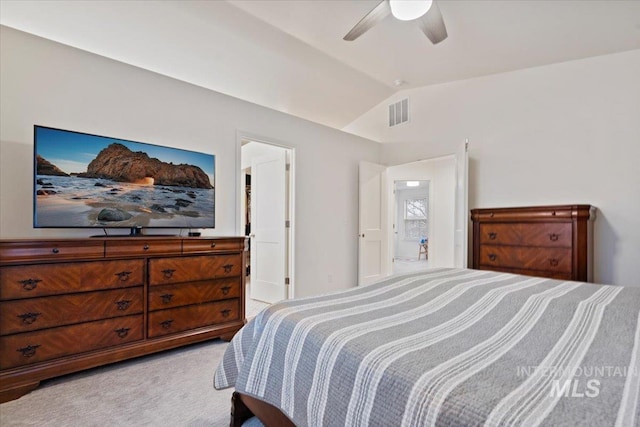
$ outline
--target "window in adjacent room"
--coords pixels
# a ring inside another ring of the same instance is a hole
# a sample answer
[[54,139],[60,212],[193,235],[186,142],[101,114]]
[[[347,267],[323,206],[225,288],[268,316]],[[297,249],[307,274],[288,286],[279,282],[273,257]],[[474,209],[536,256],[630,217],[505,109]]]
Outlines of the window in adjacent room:
[[417,199],[406,199],[404,208],[404,229],[405,233],[404,238],[406,240],[419,240],[425,237],[427,232],[427,198],[419,198]]

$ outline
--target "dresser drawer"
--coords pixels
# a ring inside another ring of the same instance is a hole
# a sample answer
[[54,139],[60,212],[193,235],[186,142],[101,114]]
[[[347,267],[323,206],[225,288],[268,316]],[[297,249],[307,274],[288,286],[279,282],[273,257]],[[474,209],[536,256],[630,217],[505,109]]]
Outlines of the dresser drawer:
[[139,286],[143,284],[143,260],[129,260],[127,261],[103,261],[53,264],[44,264],[24,266],[0,267],[0,300],[27,298],[49,295],[88,291],[113,288]]
[[148,300],[149,310],[156,310],[212,301],[234,298],[238,298],[241,294],[241,280],[237,278],[223,279],[184,283],[172,285],[163,285],[150,287]]
[[131,240],[110,240],[106,241],[105,249],[105,253],[107,257],[116,256],[141,256],[174,253],[180,253],[182,248],[181,241],[176,239],[172,239],[152,238],[148,239],[142,238],[134,238]]
[[84,263],[82,267],[82,274],[81,281],[84,287],[89,287],[97,289],[138,286],[143,284],[144,280],[144,260],[127,260],[96,262]]
[[215,278],[230,277],[236,277],[240,276],[242,269],[241,261],[243,257],[239,254],[231,255],[217,255],[153,259],[149,261],[149,285],[160,285],[211,279]]
[[143,287],[90,292],[69,295],[44,297],[0,302],[0,335],[24,332],[90,321],[142,313],[143,309]]
[[240,320],[240,299],[233,299],[219,302],[214,302],[156,311],[149,314],[148,329],[148,336],[151,338],[201,327]]
[[480,248],[480,265],[492,267],[509,267],[530,270],[560,272],[571,273],[571,249],[559,248],[537,248],[490,245],[482,245]]
[[17,241],[5,242],[0,248],[0,259],[4,262],[50,261],[54,262],[58,260],[73,259],[78,257],[87,258],[102,258],[104,255],[104,242],[101,240],[95,240],[88,239],[81,241],[49,241],[45,240],[41,241]]
[[27,333],[11,335],[0,337],[0,369],[4,369],[31,364],[70,355],[109,347],[143,339],[143,315],[136,315],[92,322]]
[[183,253],[187,254],[192,253],[202,253],[218,251],[233,251],[244,250],[244,242],[239,242],[236,240],[226,240],[217,238],[219,239],[203,239],[183,240]]
[[508,223],[487,223],[485,224],[480,224],[480,244],[505,245],[518,245],[548,247],[572,247],[572,223],[516,223],[512,224]]
[[533,220],[538,221],[566,219],[571,220],[574,216],[575,212],[575,208],[580,208],[584,209],[587,205],[567,205],[563,206],[543,206],[523,208],[508,208],[486,209],[472,209],[472,220],[483,222],[518,222],[520,223]]

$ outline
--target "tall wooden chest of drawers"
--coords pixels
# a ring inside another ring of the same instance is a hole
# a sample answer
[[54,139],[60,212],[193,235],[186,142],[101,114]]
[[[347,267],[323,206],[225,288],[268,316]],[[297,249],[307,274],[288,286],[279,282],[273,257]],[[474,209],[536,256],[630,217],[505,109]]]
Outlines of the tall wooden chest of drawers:
[[44,379],[188,344],[220,337],[228,340],[245,322],[244,266],[246,241],[244,237],[230,238],[143,237],[0,241],[0,402],[17,398],[35,388]]
[[579,281],[592,281],[592,256],[593,243],[592,232],[596,209],[589,205],[564,205],[560,206],[548,206],[482,209],[472,209],[471,214],[473,225],[473,256],[472,267],[476,269],[509,272],[527,275]]

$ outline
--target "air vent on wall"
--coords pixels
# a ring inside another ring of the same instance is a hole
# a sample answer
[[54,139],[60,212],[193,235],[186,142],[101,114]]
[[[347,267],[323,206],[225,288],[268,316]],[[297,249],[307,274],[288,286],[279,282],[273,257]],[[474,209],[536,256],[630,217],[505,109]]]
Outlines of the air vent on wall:
[[408,97],[393,104],[389,104],[389,128],[409,121],[408,102]]

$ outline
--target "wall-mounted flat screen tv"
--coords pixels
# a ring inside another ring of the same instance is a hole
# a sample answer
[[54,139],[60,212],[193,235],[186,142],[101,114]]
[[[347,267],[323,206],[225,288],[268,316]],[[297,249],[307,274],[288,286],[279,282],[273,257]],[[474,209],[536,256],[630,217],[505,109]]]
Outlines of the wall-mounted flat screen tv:
[[34,133],[34,228],[129,228],[134,231],[143,228],[215,228],[215,156],[210,154],[41,126],[35,125]]

